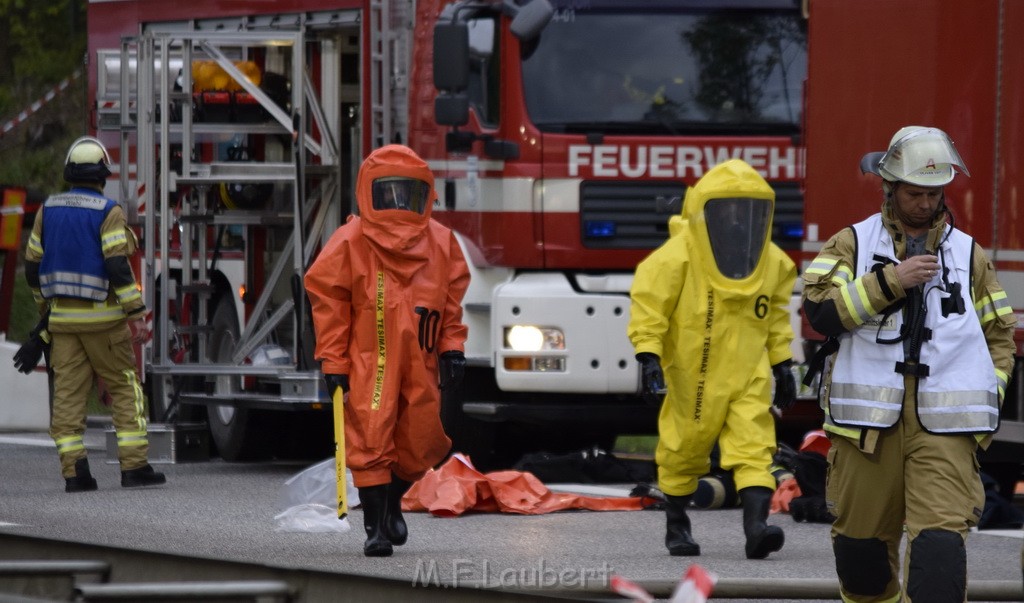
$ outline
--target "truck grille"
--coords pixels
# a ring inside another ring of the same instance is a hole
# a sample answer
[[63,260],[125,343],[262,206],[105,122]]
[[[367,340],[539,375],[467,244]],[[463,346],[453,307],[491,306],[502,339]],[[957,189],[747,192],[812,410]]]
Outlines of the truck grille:
[[[654,249],[668,238],[668,219],[679,213],[686,188],[682,183],[619,181],[587,181],[580,184],[580,204],[581,234],[583,246],[592,249]],[[802,211],[803,201],[798,183],[775,183],[776,205],[772,237],[783,250],[799,249],[802,236]]]
[[584,247],[598,249],[654,249],[668,238],[668,221],[671,216],[679,213],[686,186],[681,183],[594,181],[586,181],[580,184],[580,206],[582,243]]

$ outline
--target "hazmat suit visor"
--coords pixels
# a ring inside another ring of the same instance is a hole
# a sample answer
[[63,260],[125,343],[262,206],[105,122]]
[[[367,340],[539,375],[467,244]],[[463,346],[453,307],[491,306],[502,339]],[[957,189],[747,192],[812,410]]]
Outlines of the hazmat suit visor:
[[382,177],[374,180],[371,186],[372,207],[376,210],[388,210],[397,209],[410,211],[423,215],[430,202],[431,184],[418,179],[406,177]]
[[954,175],[954,169],[969,177],[969,172],[952,142],[944,132],[935,128],[920,128],[909,133],[893,142],[879,162],[878,173],[888,181],[904,181],[925,186],[941,186],[952,180]]
[[772,208],[770,200],[751,198],[720,198],[707,200],[704,210],[704,217],[711,249],[719,272],[725,277],[739,280],[750,276],[754,271],[760,258],[767,239]]

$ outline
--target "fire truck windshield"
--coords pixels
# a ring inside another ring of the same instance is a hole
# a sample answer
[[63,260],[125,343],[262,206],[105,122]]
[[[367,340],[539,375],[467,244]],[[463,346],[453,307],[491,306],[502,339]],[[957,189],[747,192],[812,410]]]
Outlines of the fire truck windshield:
[[559,9],[540,37],[523,48],[523,82],[527,108],[532,122],[544,132],[599,131],[662,134],[796,134],[801,121],[802,87],[806,73],[806,25],[798,11],[750,10],[736,9],[681,12],[655,11]]

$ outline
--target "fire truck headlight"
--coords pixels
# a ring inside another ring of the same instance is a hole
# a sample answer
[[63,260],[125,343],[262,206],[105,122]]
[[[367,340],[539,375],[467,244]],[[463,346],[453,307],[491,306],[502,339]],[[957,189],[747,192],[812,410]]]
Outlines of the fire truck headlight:
[[514,326],[505,328],[505,348],[520,352],[532,352],[546,350],[565,350],[564,334],[560,329],[521,325]]

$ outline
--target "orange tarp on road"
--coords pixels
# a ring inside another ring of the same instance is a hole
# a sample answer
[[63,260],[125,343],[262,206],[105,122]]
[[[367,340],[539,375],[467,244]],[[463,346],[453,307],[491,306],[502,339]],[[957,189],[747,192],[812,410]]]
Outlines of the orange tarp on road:
[[532,515],[572,509],[599,511],[632,511],[645,509],[642,497],[599,497],[553,492],[531,473],[509,470],[482,474],[473,467],[469,459],[460,454],[455,454],[436,470],[430,471],[420,480],[413,485],[403,498],[402,510],[413,512],[428,512],[439,517],[453,517],[469,512],[499,512]]

